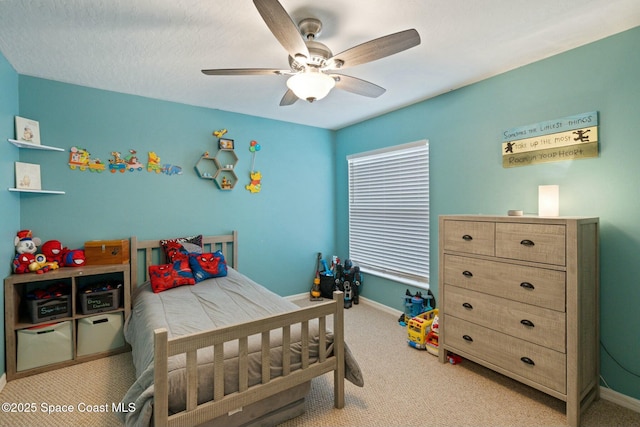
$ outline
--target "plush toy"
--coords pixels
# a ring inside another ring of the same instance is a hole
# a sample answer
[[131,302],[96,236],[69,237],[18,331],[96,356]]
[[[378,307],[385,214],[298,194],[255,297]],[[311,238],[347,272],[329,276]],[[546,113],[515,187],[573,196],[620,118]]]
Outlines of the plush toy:
[[57,262],[61,267],[63,258],[64,252],[69,249],[64,248],[61,242],[57,240],[49,240],[42,244],[40,250],[42,254],[46,257],[46,262]]
[[34,256],[34,260],[29,266],[29,271],[34,272],[38,274],[42,274],[48,271],[60,268],[58,262],[54,261],[47,261],[45,254],[38,254]]
[[85,254],[84,250],[78,249],[68,250],[64,252],[62,263],[62,266],[69,267],[80,267],[85,265]]
[[41,239],[37,237],[33,237],[31,230],[20,230],[17,234],[14,240],[14,245],[18,254],[22,254],[26,253],[35,254],[37,250],[37,246],[41,245]]
[[35,256],[30,253],[25,253],[21,254],[16,254],[12,264],[13,268],[13,272],[16,274],[21,274],[30,272],[29,267],[35,260]]
[[14,240],[14,245],[16,249],[16,255],[14,258],[12,265],[14,273],[19,274],[28,273],[30,264],[35,261],[35,254],[37,250],[37,246],[41,244],[41,239],[33,236],[31,230],[20,230],[17,234]]

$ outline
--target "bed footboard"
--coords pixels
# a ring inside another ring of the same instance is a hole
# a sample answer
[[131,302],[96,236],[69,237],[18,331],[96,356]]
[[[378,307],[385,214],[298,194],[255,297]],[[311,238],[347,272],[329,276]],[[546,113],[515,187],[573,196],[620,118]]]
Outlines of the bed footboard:
[[[155,330],[154,371],[154,402],[153,417],[155,427],[198,425],[222,415],[239,410],[243,407],[303,383],[328,372],[334,371],[334,407],[344,408],[345,353],[344,336],[344,313],[343,292],[336,291],[331,300],[293,311],[253,321],[179,337],[169,340],[166,329]],[[186,353],[186,410],[175,414],[168,415],[168,357]],[[214,347],[214,400],[201,404],[197,403],[198,378],[197,373],[197,350],[206,347]],[[224,395],[224,343],[237,340],[239,349],[238,378],[238,391]],[[262,382],[249,387],[248,370],[248,336],[261,334],[261,352]],[[282,376],[271,378],[270,369],[270,330],[282,330]],[[291,326],[301,324],[302,340],[301,369],[292,370],[290,365],[291,353]],[[309,322],[318,318],[319,330],[319,354],[316,361],[311,361],[309,350],[310,341]],[[328,316],[333,316],[333,342],[331,346],[327,345],[326,324]]]

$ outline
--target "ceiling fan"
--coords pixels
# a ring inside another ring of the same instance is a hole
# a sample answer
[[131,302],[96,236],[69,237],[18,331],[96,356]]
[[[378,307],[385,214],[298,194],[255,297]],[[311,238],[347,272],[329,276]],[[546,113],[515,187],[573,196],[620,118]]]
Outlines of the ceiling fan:
[[363,43],[336,55],[325,45],[315,40],[322,28],[322,22],[313,18],[302,19],[297,27],[278,0],[253,0],[255,6],[272,33],[289,54],[289,70],[257,68],[241,69],[214,69],[202,70],[203,74],[223,76],[278,75],[290,76],[287,81],[288,90],[280,101],[280,106],[293,105],[299,98],[312,102],[324,98],[334,87],[360,95],[374,98],[383,94],[387,90],[368,81],[336,72],[341,69],[369,62],[395,54],[420,44],[420,37],[415,28],[392,34]]

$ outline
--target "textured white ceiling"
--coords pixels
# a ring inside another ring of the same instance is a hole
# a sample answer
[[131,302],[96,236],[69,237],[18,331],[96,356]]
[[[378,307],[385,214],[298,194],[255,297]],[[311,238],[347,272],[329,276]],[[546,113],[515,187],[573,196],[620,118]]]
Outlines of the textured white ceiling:
[[286,89],[286,76],[205,76],[199,70],[215,68],[288,68],[287,53],[271,34],[250,0],[0,0],[0,50],[18,73],[85,86],[326,128],[336,129],[443,93],[640,25],[640,0],[364,0],[279,0],[295,22],[307,17],[319,18],[325,26],[318,40],[337,53],[369,40],[413,27],[421,35],[422,45],[380,60],[350,68],[343,73],[369,81],[388,89],[381,97],[373,99],[334,89],[326,98],[311,104],[301,101],[285,108],[278,105]]

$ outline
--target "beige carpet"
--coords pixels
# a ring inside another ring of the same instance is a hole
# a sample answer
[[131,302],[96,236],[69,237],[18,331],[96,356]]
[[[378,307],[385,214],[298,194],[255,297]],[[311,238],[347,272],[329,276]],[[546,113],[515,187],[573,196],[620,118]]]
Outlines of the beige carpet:
[[[563,426],[566,422],[563,402],[467,361],[458,365],[440,364],[434,356],[406,345],[405,331],[397,323],[397,317],[364,303],[345,311],[347,342],[363,370],[366,387],[360,388],[346,382],[346,408],[339,410],[333,408],[332,374],[313,380],[305,414],[287,422],[282,426]],[[0,401],[17,404],[36,403],[36,413],[0,413],[0,426],[20,427],[25,426],[120,426],[111,409],[112,402],[117,404],[134,379],[131,356],[127,353],[9,382],[0,394]],[[583,416],[583,426],[640,426],[640,414],[600,399]],[[72,405],[73,413],[59,412],[48,414],[42,410],[51,405]],[[79,408],[109,408],[108,412],[79,412]]]

